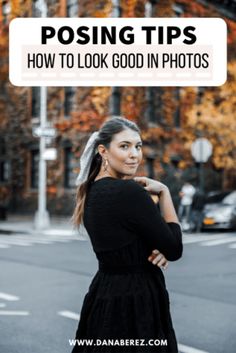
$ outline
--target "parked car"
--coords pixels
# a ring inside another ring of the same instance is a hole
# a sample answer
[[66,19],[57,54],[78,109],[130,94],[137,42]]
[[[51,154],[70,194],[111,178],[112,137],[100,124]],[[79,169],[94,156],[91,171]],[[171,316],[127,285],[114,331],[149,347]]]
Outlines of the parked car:
[[216,193],[212,193],[210,196],[209,194],[203,209],[203,214],[202,229],[236,229],[236,191]]

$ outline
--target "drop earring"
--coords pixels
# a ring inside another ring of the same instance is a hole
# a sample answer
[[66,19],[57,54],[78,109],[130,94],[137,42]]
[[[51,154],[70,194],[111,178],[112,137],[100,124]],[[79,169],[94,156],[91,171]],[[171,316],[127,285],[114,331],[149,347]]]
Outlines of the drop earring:
[[108,160],[106,159],[103,165],[104,169],[103,169],[105,173],[107,170],[108,164]]

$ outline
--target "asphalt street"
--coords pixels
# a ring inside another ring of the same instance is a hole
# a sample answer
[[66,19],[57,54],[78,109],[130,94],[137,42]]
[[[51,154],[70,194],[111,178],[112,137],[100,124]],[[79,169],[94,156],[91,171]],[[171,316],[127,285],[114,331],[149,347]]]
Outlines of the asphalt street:
[[[10,235],[0,234],[0,329],[1,333],[0,342],[0,353],[70,353],[72,349],[68,341],[74,337],[84,296],[97,269],[97,261],[89,241],[82,241],[71,235],[16,234]],[[172,317],[179,345],[179,352],[186,353],[236,353],[236,232],[226,233],[208,233],[184,236],[184,251],[183,258],[179,261],[170,263],[165,273],[167,287],[169,292]]]

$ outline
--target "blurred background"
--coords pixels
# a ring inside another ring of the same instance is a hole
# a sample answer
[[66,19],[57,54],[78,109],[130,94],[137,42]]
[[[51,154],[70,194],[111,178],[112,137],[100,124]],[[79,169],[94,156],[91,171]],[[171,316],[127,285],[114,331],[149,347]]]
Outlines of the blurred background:
[[[191,145],[199,136],[209,140],[213,147],[213,152],[204,165],[204,188],[206,192],[215,190],[236,189],[236,183],[235,95],[236,85],[236,24],[235,20],[236,6],[235,1],[143,1],[88,1],[63,0],[59,1],[47,1],[47,17],[79,16],[84,17],[106,17],[110,16],[133,17],[221,17],[226,21],[228,28],[228,80],[223,86],[215,87],[71,87],[47,87],[47,126],[56,129],[56,137],[47,139],[47,147],[56,149],[56,159],[47,163],[47,184],[48,210],[55,214],[71,214],[73,207],[74,182],[79,169],[79,158],[89,134],[98,128],[107,116],[120,114],[137,122],[142,129],[142,137],[144,144],[144,159],[138,174],[145,174],[163,181],[171,188],[176,207],[179,202],[178,192],[186,179],[196,186],[199,182],[199,164],[191,154]],[[37,200],[39,148],[39,138],[34,135],[34,129],[40,125],[40,87],[15,87],[8,81],[8,31],[9,21],[16,17],[40,17],[40,2],[15,0],[13,1],[1,1],[0,16],[1,45],[0,62],[1,87],[0,92],[0,195],[1,203],[7,204],[10,213],[31,213],[37,208]]]
[[[137,173],[165,182],[169,188],[184,231],[185,254],[179,262],[170,266],[166,274],[173,309],[173,317],[181,352],[235,353],[236,349],[235,329],[236,295],[235,251],[236,247],[236,21],[236,0],[213,1],[165,0],[100,0],[49,0],[45,1],[15,0],[0,0],[0,245],[1,259],[0,325],[4,333],[0,341],[1,353],[54,352],[70,352],[68,339],[73,338],[83,298],[97,265],[89,242],[79,238],[69,222],[75,202],[75,179],[79,171],[79,159],[88,138],[109,115],[122,115],[138,124],[142,131],[144,159]],[[44,16],[51,17],[220,17],[226,21],[228,30],[228,79],[224,85],[217,87],[47,87],[43,94],[41,87],[15,87],[8,80],[8,48],[9,24],[12,19],[18,17],[39,17]],[[45,108],[46,114],[42,126],[42,115]]]

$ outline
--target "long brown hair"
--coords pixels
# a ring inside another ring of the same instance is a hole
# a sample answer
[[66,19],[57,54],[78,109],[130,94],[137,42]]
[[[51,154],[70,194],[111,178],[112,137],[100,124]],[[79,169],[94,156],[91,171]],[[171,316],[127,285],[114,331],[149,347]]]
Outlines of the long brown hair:
[[[88,179],[78,187],[76,194],[76,204],[74,212],[72,218],[72,220],[75,226],[79,226],[82,222],[84,213],[84,207],[87,193],[91,184],[99,173],[102,163],[102,158],[100,154],[96,152],[93,158],[90,168],[89,172]],[[102,144],[108,149],[112,140],[114,135],[126,129],[131,129],[141,134],[140,130],[136,123],[127,119],[123,117],[118,116],[113,116],[104,122],[99,131],[98,137],[96,143],[96,148],[100,144]]]

